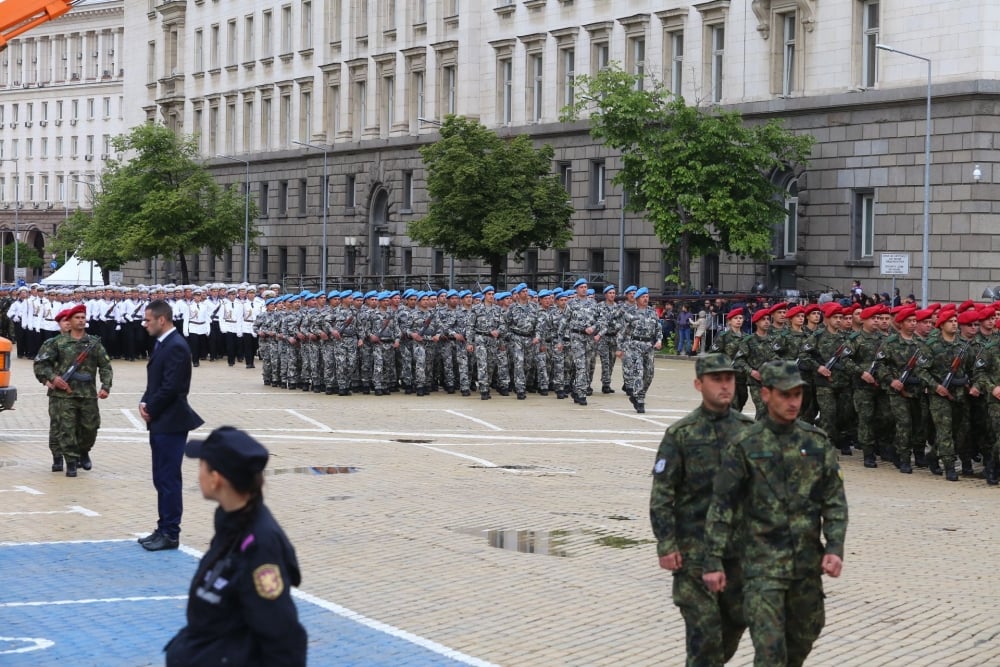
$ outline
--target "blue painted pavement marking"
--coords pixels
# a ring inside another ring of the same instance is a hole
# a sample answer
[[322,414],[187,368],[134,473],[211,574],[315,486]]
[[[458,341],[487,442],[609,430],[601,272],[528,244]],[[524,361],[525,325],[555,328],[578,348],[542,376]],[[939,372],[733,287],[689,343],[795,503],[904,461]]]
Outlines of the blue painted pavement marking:
[[[0,665],[7,667],[38,667],[70,665],[81,667],[140,667],[163,664],[163,646],[185,623],[187,589],[197,563],[190,550],[148,553],[132,540],[13,544],[0,542]],[[309,635],[309,665],[407,666],[411,667],[469,665],[491,667],[489,663],[381,623],[311,595],[296,591],[299,616]]]

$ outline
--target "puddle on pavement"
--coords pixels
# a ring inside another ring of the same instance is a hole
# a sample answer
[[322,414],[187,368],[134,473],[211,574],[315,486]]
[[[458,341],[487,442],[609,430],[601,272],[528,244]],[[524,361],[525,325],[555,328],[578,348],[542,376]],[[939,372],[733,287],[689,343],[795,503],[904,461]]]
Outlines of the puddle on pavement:
[[17,461],[11,460],[0,460],[0,467],[11,467],[16,466],[18,465]]
[[397,439],[392,439],[391,441],[402,443],[413,444],[429,444],[434,442],[434,440],[428,439],[418,439],[402,438]]
[[265,469],[264,474],[269,475],[292,474],[321,475],[347,474],[352,473],[359,472],[360,468],[352,466],[304,466],[301,467]]
[[487,529],[471,528],[453,528],[458,532],[469,535],[485,537],[487,544],[491,547],[524,553],[530,553],[561,557],[570,556],[565,547],[569,537],[584,534],[582,530],[575,531],[557,530],[551,531]]
[[346,495],[340,495],[338,496],[331,496],[326,498],[327,500],[334,501],[338,501],[349,500],[354,496]]

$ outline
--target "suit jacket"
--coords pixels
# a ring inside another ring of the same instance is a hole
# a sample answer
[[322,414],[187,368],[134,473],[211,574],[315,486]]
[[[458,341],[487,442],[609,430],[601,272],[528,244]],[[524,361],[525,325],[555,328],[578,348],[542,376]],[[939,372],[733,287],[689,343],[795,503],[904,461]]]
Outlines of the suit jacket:
[[147,427],[151,433],[173,433],[188,432],[201,426],[205,421],[189,406],[187,399],[190,389],[192,370],[192,357],[187,343],[176,330],[162,341],[147,363],[147,387],[141,399],[151,417]]

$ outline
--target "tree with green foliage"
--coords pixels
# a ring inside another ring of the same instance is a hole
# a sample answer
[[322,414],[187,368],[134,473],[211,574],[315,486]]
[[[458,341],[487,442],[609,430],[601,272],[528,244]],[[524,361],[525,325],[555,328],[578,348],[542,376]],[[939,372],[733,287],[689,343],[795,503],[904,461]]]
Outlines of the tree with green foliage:
[[503,139],[477,122],[458,116],[448,116],[440,128],[440,139],[420,150],[427,169],[427,188],[430,199],[428,215],[409,224],[409,236],[419,244],[439,248],[460,259],[482,259],[490,265],[491,281],[496,283],[505,258],[511,252],[518,260],[528,248],[564,247],[572,236],[571,218],[573,211],[566,191],[552,171],[553,149],[547,145],[537,149],[525,134]]
[[747,126],[738,112],[688,106],[682,97],[674,96],[660,83],[611,67],[594,76],[579,76],[575,82],[578,92],[576,103],[564,109],[563,120],[572,120],[589,110],[592,136],[620,152],[623,166],[613,181],[629,190],[628,210],[645,214],[665,248],[666,257],[677,267],[677,283],[689,286],[691,259],[720,251],[762,260],[770,257],[774,229],[787,215],[782,189],[771,178],[777,173],[802,168],[811,151],[814,137],[790,133],[776,121]]
[[[24,267],[35,270],[42,268],[44,261],[36,248],[21,242],[17,242],[17,256],[19,267]],[[3,246],[0,252],[0,257],[4,266],[13,269],[15,257],[15,244],[11,243]]]
[[[183,283],[189,282],[187,254],[207,249],[218,257],[234,245],[243,243],[245,218],[245,190],[241,188],[221,188],[200,161],[196,143],[192,137],[180,137],[163,125],[143,124],[111,140],[116,152],[134,154],[127,162],[109,161],[101,177],[101,190],[93,194],[92,214],[78,212],[60,227],[56,249],[74,250],[81,259],[96,261],[106,270],[118,269],[126,262],[162,256],[177,258]],[[251,202],[250,219],[256,218],[256,206]],[[260,233],[251,227],[249,234],[252,240]]]

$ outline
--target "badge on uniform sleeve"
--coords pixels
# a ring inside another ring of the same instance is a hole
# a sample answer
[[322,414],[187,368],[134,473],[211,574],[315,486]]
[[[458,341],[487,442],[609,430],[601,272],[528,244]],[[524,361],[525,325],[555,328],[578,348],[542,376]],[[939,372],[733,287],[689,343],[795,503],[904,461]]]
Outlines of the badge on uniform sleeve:
[[659,474],[663,473],[665,469],[667,464],[666,459],[662,458],[656,461],[654,468],[654,474]]
[[258,595],[262,598],[269,600],[273,600],[278,598],[284,590],[284,585],[279,566],[275,564],[265,564],[256,568],[253,573],[253,581]]

